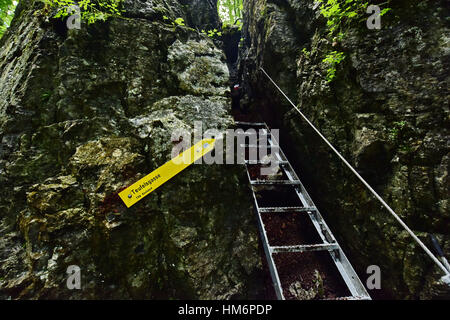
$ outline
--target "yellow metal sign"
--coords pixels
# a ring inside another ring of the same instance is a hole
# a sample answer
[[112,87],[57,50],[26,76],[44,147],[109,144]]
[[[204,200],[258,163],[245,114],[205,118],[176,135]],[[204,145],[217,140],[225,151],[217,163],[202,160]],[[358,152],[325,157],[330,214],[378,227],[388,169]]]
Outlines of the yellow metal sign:
[[204,139],[189,149],[180,154],[145,177],[119,193],[119,196],[128,208],[136,203],[152,192],[186,168],[209,152],[214,149],[215,139]]

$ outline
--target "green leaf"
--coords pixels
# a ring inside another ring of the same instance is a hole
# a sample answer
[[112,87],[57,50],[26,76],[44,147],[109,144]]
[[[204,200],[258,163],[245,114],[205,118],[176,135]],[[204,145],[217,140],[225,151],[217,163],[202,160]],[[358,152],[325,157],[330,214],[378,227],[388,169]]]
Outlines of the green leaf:
[[175,19],[175,24],[182,26],[183,26],[185,25],[184,20],[183,18],[179,18]]

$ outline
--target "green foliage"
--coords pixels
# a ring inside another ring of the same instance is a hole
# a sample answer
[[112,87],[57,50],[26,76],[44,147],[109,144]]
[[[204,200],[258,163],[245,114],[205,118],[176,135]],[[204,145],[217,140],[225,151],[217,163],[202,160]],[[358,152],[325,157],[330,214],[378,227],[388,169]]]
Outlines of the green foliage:
[[14,11],[17,4],[17,2],[12,0],[0,0],[0,38],[1,38],[6,30],[9,26],[11,22],[14,15]]
[[104,21],[108,18],[112,16],[119,17],[123,11],[121,7],[122,0],[82,0],[78,1],[72,0],[42,0],[47,7],[57,8],[57,12],[54,16],[54,18],[64,18],[75,13],[69,7],[78,5],[80,9],[81,20],[86,21],[89,25],[98,21]]
[[[351,25],[356,22],[364,21],[367,19],[367,15],[366,11],[369,4],[370,4],[368,0],[317,0],[322,3],[321,8],[321,14],[327,19],[327,23],[330,33],[333,34],[336,32],[342,32]],[[382,16],[391,10],[391,8],[383,8],[380,14]],[[385,4],[390,2],[390,0],[386,0]]]
[[326,57],[321,61],[328,65],[327,76],[326,78],[328,82],[329,82],[333,81],[336,76],[336,69],[337,65],[341,63],[345,58],[345,54],[343,52],[333,51],[326,55]]
[[211,38],[215,38],[220,37],[222,36],[222,32],[217,30],[218,29],[212,29],[214,30],[210,30],[204,31],[206,30],[201,30],[201,34],[202,33],[206,35]]
[[349,26],[352,22],[359,20],[366,15],[366,10],[369,3],[365,1],[357,0],[318,0],[322,2],[321,9],[321,13],[327,20],[327,25],[329,29],[330,33],[334,33],[338,30],[342,30]]
[[183,18],[176,18],[174,22],[176,25],[185,26],[185,23]]
[[185,21],[184,19],[180,17],[175,19],[175,20],[170,22],[170,18],[164,15],[163,18],[166,22],[170,23],[171,25],[175,27],[178,26],[186,26]]
[[242,27],[242,23],[241,21],[242,17],[243,5],[243,0],[218,0],[218,12],[221,19],[225,28],[226,25],[239,25],[239,31]]
[[41,102],[43,103],[47,102],[50,98],[52,94],[52,92],[50,91],[46,91],[42,93],[41,96]]
[[[329,35],[333,37],[333,46],[344,38],[347,29],[356,23],[364,21],[368,18],[367,13],[367,8],[370,4],[368,0],[318,0],[321,4],[321,13],[327,20]],[[342,52],[333,51],[328,53],[323,61],[329,65],[329,68],[327,72],[327,81],[330,82],[336,77],[336,66],[345,59],[345,54]],[[390,11],[390,8],[383,8],[380,14],[383,15]],[[385,4],[389,3],[391,0],[386,0]]]
[[398,122],[393,122],[393,127],[389,129],[389,140],[394,143],[396,142],[398,137],[400,133],[406,125],[407,124],[406,121],[396,121]]
[[380,15],[381,16],[383,16],[388,12],[392,10],[392,8],[385,8],[381,10]]
[[267,7],[265,6],[261,12],[261,16],[264,17],[267,13]]
[[305,48],[303,48],[302,50],[302,54],[303,53],[305,57],[309,58],[311,54],[312,53]]

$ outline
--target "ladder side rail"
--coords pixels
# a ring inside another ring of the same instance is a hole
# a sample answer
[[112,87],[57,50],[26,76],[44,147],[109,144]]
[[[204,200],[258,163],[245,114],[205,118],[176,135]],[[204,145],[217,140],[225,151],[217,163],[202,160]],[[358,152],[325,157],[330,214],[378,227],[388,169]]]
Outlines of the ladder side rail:
[[[310,196],[284,153],[281,148],[280,144],[274,139],[273,139],[278,147],[279,154],[288,162],[289,170],[284,169],[285,172],[289,180],[293,180],[300,181],[300,184],[295,186],[295,190],[304,207],[315,207],[317,210],[308,212],[310,218],[319,235],[324,243],[337,243],[339,254],[338,258],[330,252],[330,254],[335,264],[344,280],[352,295],[353,296],[364,296],[369,297],[368,293],[348,260],[340,246],[337,242],[333,234],[320,213],[320,212]],[[269,135],[269,139],[272,140],[273,135]],[[301,191],[298,190],[300,187]]]
[[339,249],[334,251],[330,251],[331,256],[348,287],[352,295],[352,296],[356,297],[361,296],[366,297],[370,300],[370,296],[358,276],[348,259],[343,251],[339,245]]
[[[257,200],[256,195],[252,188],[251,188],[257,214],[258,222],[258,228],[260,232],[265,253],[274,288],[278,299],[281,300],[285,300],[284,296],[283,291],[276,266],[272,256],[272,251],[270,250],[268,237],[264,227],[264,224],[259,210],[259,206]],[[250,182],[251,179],[247,166],[247,175]]]

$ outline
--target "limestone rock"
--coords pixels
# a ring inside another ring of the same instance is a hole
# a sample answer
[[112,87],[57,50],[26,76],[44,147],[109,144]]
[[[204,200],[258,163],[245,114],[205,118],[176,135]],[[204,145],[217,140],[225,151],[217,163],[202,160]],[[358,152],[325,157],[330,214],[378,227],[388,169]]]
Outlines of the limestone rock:
[[[244,41],[240,59],[240,75],[250,99],[250,109],[264,116],[266,121],[289,138],[289,145],[281,139],[281,145],[295,158],[297,166],[333,232],[352,257],[351,263],[363,275],[368,265],[378,264],[383,272],[383,287],[386,297],[411,298],[430,298],[440,291],[432,289],[439,279],[440,272],[390,216],[308,126],[259,70],[261,66],[331,142],[357,169],[405,221],[428,245],[427,233],[437,234],[448,258],[450,254],[448,207],[449,195],[447,172],[449,148],[448,60],[448,7],[443,2],[429,1],[391,1],[388,5],[393,9],[382,18],[382,29],[369,31],[363,22],[350,26],[341,40],[329,38],[325,18],[320,15],[320,8],[315,0],[301,1],[250,0],[245,2]],[[330,83],[326,79],[328,65],[322,60],[332,51],[341,51],[347,56],[337,67],[335,80]]]
[[[204,131],[209,128],[224,130],[233,124],[227,95],[229,74],[223,54],[209,38],[195,30],[218,22],[216,8],[205,1],[188,2],[169,0],[136,1],[126,0],[127,19],[112,19],[66,32],[62,22],[46,18],[37,2],[23,1],[10,30],[0,41],[0,193],[0,298],[51,299],[178,299],[249,298],[256,294],[254,278],[262,271],[250,192],[240,185],[247,183],[243,166],[193,165],[130,209],[125,208],[117,193],[168,161],[174,144],[170,138],[174,130],[182,128],[192,133],[195,121],[201,122]],[[81,268],[82,290],[70,290],[66,287],[67,267],[74,264]],[[169,21],[182,17],[188,25],[174,27]]]

